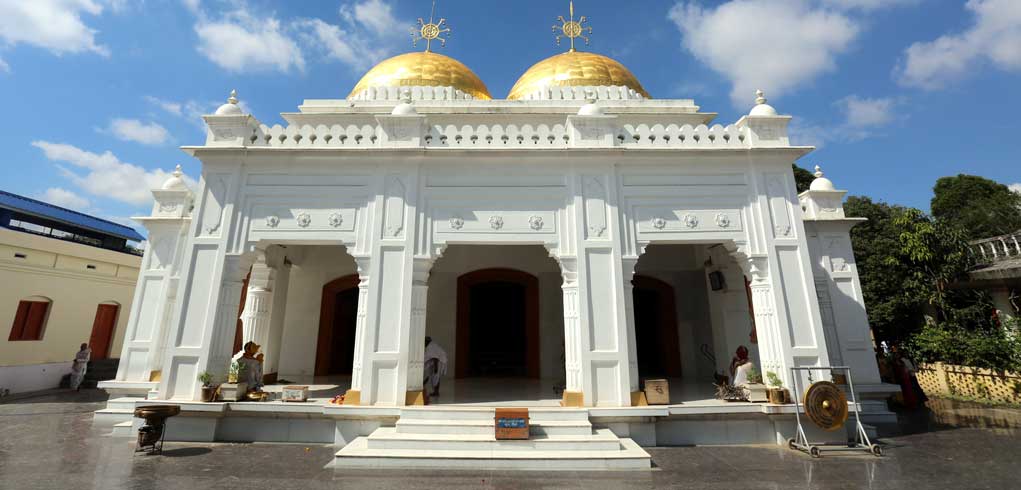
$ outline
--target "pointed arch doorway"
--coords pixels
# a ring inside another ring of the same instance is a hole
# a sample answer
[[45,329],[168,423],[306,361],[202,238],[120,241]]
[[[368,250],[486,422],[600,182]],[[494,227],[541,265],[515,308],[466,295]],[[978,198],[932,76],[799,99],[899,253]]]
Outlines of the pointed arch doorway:
[[519,270],[500,268],[480,269],[458,277],[455,376],[459,378],[478,376],[496,376],[540,378],[539,282],[537,277]]
[[356,328],[359,290],[358,288],[359,278],[357,274],[337,278],[323,286],[322,292],[320,322],[318,334],[314,375],[321,376],[350,375],[352,371]]

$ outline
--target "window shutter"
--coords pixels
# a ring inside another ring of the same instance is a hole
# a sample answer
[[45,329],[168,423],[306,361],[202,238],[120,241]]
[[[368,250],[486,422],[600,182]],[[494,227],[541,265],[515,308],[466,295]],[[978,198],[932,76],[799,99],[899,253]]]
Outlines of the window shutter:
[[21,301],[18,306],[16,314],[8,340],[11,341],[21,340],[22,338],[31,303],[27,301]]
[[23,340],[41,340],[43,327],[49,305],[47,302],[32,302],[26,323],[23,336]]

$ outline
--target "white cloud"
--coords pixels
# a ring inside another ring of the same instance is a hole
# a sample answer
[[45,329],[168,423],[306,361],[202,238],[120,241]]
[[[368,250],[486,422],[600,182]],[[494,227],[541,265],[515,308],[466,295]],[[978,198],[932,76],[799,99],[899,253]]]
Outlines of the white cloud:
[[900,117],[896,111],[903,101],[895,98],[871,98],[850,95],[839,100],[834,105],[843,113],[843,121],[827,125],[817,124],[800,118],[793,121],[789,130],[790,137],[793,144],[821,147],[834,142],[847,143],[860,141],[877,135],[879,130],[897,121]]
[[162,99],[152,96],[147,96],[142,97],[148,102],[159,107],[166,112],[176,116],[183,116],[183,107],[182,103]]
[[1012,191],[1021,194],[1021,183],[1013,183],[1008,186]]
[[106,131],[112,134],[119,139],[147,145],[160,145],[166,142],[169,138],[169,133],[164,127],[156,123],[147,123],[134,119],[126,119],[118,118],[112,120]]
[[1021,71],[1021,0],[969,0],[965,6],[975,17],[974,24],[962,33],[945,35],[929,42],[916,42],[905,50],[905,58],[895,73],[902,85],[930,90],[941,89],[977,70],[982,63],[989,63],[1005,71]]
[[[76,185],[89,194],[113,199],[134,205],[145,205],[151,202],[151,189],[160,187],[172,173],[160,169],[148,170],[133,164],[120,161],[115,155],[108,151],[98,154],[86,151],[69,144],[55,143],[44,141],[34,141],[32,145],[42,150],[47,158],[52,161],[70,164],[73,168],[66,167],[58,164],[62,174]],[[186,184],[196,189],[195,181],[185,175]]]
[[272,16],[261,18],[255,17],[243,10],[236,10],[225,15],[219,16],[219,20],[210,20],[203,14],[194,28],[199,38],[198,51],[211,61],[232,72],[277,70],[283,72],[294,70],[301,72],[305,69],[305,59],[296,41],[284,31],[279,20]]
[[822,4],[836,9],[851,10],[857,9],[867,11],[900,6],[917,4],[920,0],[822,0]]
[[343,18],[351,24],[362,24],[377,36],[384,37],[398,31],[393,27],[401,24],[393,15],[391,6],[381,0],[366,0],[358,3],[342,5],[340,11]]
[[83,212],[89,208],[91,204],[89,200],[71,191],[58,187],[48,189],[37,197],[41,200],[57,206],[66,208],[81,212]]
[[885,125],[891,122],[895,117],[893,110],[896,104],[896,100],[892,98],[863,98],[856,95],[850,95],[837,102],[846,115],[846,125],[859,128],[866,128]]
[[0,39],[6,45],[28,44],[42,48],[56,54],[91,52],[105,56],[109,55],[109,49],[96,41],[97,31],[84,23],[82,16],[98,16],[102,14],[105,2],[94,0],[5,0],[0,2]]
[[836,68],[835,57],[847,51],[860,32],[858,24],[844,13],[810,3],[806,0],[731,0],[716,7],[706,8],[692,1],[681,1],[670,10],[669,17],[683,34],[683,46],[701,61],[730,80],[732,84],[731,98],[736,107],[751,106],[756,89],[762,89],[775,98]]
[[195,29],[199,38],[198,51],[217,65],[234,72],[261,71],[273,70],[283,72],[304,70],[308,53],[317,53],[357,70],[364,70],[390,53],[402,42],[406,42],[406,31],[394,27],[411,23],[394,18],[392,3],[382,0],[346,1],[339,9],[340,23],[336,24],[317,18],[279,19],[275,14],[251,14],[259,9],[249,8],[246,0],[232,0],[227,3],[229,9],[214,10],[196,0],[183,0],[185,7],[197,15]]
[[0,72],[8,73],[10,72],[10,68],[8,64],[1,58],[0,59]]

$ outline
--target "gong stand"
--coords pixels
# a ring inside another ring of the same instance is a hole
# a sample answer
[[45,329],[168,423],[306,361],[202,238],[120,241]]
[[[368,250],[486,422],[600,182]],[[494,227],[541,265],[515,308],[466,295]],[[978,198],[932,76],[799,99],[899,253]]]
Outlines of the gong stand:
[[[790,449],[803,451],[818,459],[823,451],[865,451],[877,456],[882,456],[881,447],[871,442],[861,422],[859,408],[856,398],[850,368],[845,366],[827,366],[823,367],[790,367],[793,380],[797,427],[796,437],[787,440]],[[820,428],[827,431],[834,431],[844,427],[848,415],[847,400],[838,386],[828,381],[812,382],[812,372],[818,370],[833,373],[845,372],[851,408],[854,414],[856,435],[845,442],[810,442],[806,434],[803,423],[802,410],[807,418]],[[803,383],[799,375],[802,370],[807,372],[809,387],[802,393]]]

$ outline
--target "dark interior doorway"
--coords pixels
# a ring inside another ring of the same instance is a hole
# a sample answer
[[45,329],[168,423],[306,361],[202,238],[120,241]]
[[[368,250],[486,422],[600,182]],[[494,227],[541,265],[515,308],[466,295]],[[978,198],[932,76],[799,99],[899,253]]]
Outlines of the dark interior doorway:
[[352,372],[359,292],[358,285],[359,280],[357,275],[350,275],[333,281],[324,286],[322,294],[320,324],[318,337],[315,370],[315,376],[348,375]]
[[536,277],[523,272],[507,269],[485,269],[460,276],[458,283],[458,315],[455,375],[460,378],[478,376],[539,378],[538,281]]
[[680,353],[674,289],[669,284],[651,277],[636,275],[633,280],[634,316],[639,372],[640,378],[667,377],[681,377]]

